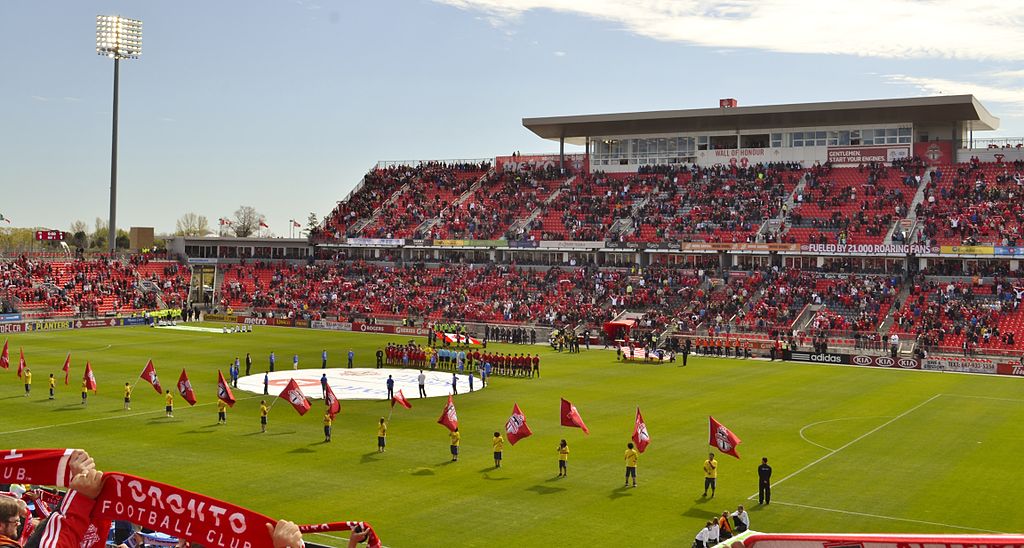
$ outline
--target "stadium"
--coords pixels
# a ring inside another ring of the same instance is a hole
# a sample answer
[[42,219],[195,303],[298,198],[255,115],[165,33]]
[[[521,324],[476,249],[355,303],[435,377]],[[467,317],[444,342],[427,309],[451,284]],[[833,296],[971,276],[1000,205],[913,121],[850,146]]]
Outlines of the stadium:
[[[1002,128],[982,99],[1012,127],[1015,91],[984,83],[1024,76],[987,61],[1016,51],[1004,13],[986,37],[978,29],[981,6],[956,21],[956,32],[935,32],[937,7],[886,5],[889,16],[861,24],[840,4],[795,17],[790,5],[764,3],[763,10],[802,22],[798,33],[746,2],[701,4],[698,17],[672,3],[550,3],[543,17],[531,17],[533,2],[321,3],[298,0],[261,6],[210,4],[193,14],[186,2],[149,20],[157,62],[141,64],[141,20],[96,16],[96,53],[114,62],[112,112],[105,80],[99,109],[90,78],[63,46],[81,47],[81,4],[67,3],[62,18],[11,5],[11,19],[53,26],[14,25],[8,35],[33,55],[10,55],[3,177],[7,182],[0,235],[0,547],[159,546],[222,548],[504,546],[878,547],[1023,545],[1018,458],[1024,442],[1023,342],[1024,139],[987,136]],[[944,53],[998,71],[962,86],[875,72]],[[188,212],[171,235],[158,229],[168,209],[222,207],[225,196],[269,202],[289,231],[248,205],[216,221]],[[69,222],[97,208],[94,153],[104,150],[111,116],[109,218]],[[874,96],[850,78],[915,83],[925,96],[837,101],[828,98]],[[664,110],[665,104],[701,105],[709,89],[736,85],[734,72],[759,106],[726,97],[706,108]],[[800,55],[790,34],[830,55],[828,70],[743,50]],[[122,200],[118,210],[119,77],[126,75]],[[631,41],[624,33],[670,43],[677,27],[703,49],[673,50]],[[358,181],[318,181],[355,157],[370,158]],[[519,117],[553,110],[540,93],[600,114]],[[871,75],[838,59],[852,51],[872,59]],[[533,154],[509,146],[504,129],[522,131]],[[585,34],[566,15],[595,7]],[[631,87],[645,112],[614,96]],[[414,160],[373,162],[381,149]],[[835,19],[850,27],[821,40]],[[304,225],[294,208],[314,210]],[[909,25],[884,35],[890,20]]]

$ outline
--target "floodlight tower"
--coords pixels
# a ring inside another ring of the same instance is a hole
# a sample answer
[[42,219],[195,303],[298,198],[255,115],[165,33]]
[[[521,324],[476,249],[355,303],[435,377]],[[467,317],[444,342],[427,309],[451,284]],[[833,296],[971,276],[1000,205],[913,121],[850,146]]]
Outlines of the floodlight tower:
[[142,51],[142,21],[114,15],[99,15],[96,19],[96,54],[114,59],[113,104],[111,167],[109,225],[108,230],[108,246],[112,254],[116,251],[116,194],[117,172],[118,122],[119,62],[123,59],[138,59]]

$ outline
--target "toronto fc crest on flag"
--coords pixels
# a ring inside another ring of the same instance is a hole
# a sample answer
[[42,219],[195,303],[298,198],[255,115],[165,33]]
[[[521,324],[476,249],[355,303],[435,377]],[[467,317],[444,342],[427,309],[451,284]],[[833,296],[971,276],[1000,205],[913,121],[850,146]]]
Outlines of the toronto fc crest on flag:
[[158,394],[164,394],[152,360],[149,360],[140,376],[140,378],[151,384]]
[[726,427],[713,418],[709,416],[710,424],[709,441],[709,445],[718,448],[722,453],[731,455],[738,459],[741,458],[736,451],[736,447],[741,443],[740,439]]
[[183,369],[179,378],[177,385],[179,393],[182,395],[183,399],[188,402],[190,406],[195,404],[197,400],[195,394],[185,370]]
[[303,415],[310,410],[311,406],[298,384],[293,378],[288,384],[279,396],[289,402],[300,415]]
[[643,417],[638,406],[636,413],[634,433],[632,437],[637,449],[640,453],[644,452],[650,442],[650,438],[648,430]]
[[458,427],[458,419],[452,396],[450,395],[440,417],[437,422],[452,431],[456,430]]
[[230,387],[223,376],[221,371],[218,369],[217,392],[218,399],[222,401],[230,407],[233,407],[236,401],[230,388]]
[[506,423],[506,431],[509,442],[512,446],[519,440],[532,435],[532,431],[527,425],[525,417],[518,404],[514,404],[514,408],[512,414]]

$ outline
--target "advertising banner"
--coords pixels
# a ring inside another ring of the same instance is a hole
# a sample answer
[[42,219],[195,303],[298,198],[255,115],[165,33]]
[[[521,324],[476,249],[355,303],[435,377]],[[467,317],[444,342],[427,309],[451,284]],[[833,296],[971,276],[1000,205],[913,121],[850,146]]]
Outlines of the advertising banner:
[[919,360],[912,358],[898,358],[894,359],[888,356],[851,355],[847,354],[788,351],[783,351],[784,360],[812,363],[837,364],[889,368],[917,369],[921,367]]
[[388,239],[366,238],[347,238],[345,243],[352,246],[395,247],[403,246],[407,243],[405,239]]
[[854,355],[851,359],[851,364],[862,366],[889,368],[916,369],[920,369],[921,366],[920,361],[914,358],[898,358],[894,359],[888,356]]
[[13,333],[18,333],[26,331],[24,323],[0,323],[0,334]]
[[25,325],[27,331],[42,331],[63,330],[74,329],[74,322],[71,320],[47,320],[45,321],[41,321],[27,322]]
[[202,318],[206,321],[217,321],[233,323],[237,321],[238,316],[231,314],[204,314]]
[[923,158],[929,165],[946,165],[955,163],[952,141],[946,140],[942,141],[934,141],[914,144],[914,154],[919,157]]
[[341,322],[321,320],[309,322],[309,326],[315,329],[323,329],[341,331],[394,334],[413,336],[427,336],[429,329],[420,327],[410,327],[386,325],[380,325],[352,322]]
[[895,255],[924,254],[938,252],[939,248],[926,245],[884,244],[801,244],[799,247],[801,251],[816,253],[859,254],[876,254]]
[[14,322],[21,321],[22,318],[20,314],[16,313],[9,313],[5,314],[0,314],[0,322]]
[[122,325],[125,326],[135,326],[146,325],[146,319],[141,317],[132,317],[130,318],[125,318],[121,319]]
[[849,147],[829,147],[827,153],[828,161],[833,164],[842,165],[857,164],[874,162],[889,163],[893,161],[910,157],[910,146],[902,146],[889,147],[881,146],[851,146]]
[[997,372],[996,363],[992,360],[980,358],[958,357],[930,357],[923,360],[923,368],[927,370],[975,373],[994,374]]
[[106,319],[93,319],[77,320],[73,323],[76,329],[105,327],[114,327],[122,325],[123,322],[121,318],[110,318]]
[[952,246],[947,245],[939,247],[942,254],[955,254],[978,255],[991,255],[995,254],[995,248],[992,246]]
[[783,358],[788,361],[792,361],[812,363],[839,364],[851,364],[851,356],[843,354],[823,353],[783,351]]
[[[549,154],[547,155],[519,155],[515,157],[509,156],[496,156],[496,170],[510,172],[542,170],[559,167],[559,154]],[[589,172],[589,167],[588,155],[584,154],[564,154],[565,166],[576,172]]]
[[1006,362],[1004,363],[998,363],[996,367],[996,372],[1001,375],[1018,376],[1024,377],[1024,364],[1017,362]]

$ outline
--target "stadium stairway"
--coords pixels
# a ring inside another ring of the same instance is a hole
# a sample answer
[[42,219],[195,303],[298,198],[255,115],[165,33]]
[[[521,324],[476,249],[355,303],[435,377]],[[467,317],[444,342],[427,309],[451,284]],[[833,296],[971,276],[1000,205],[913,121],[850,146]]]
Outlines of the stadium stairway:
[[437,216],[425,220],[415,228],[414,234],[419,234],[421,235],[428,234],[431,229],[442,220],[451,208],[457,208],[474,195],[481,187],[484,182],[488,180],[496,174],[496,170],[492,167],[478,178],[468,190],[461,195],[447,207],[441,210]]
[[911,283],[904,283],[896,297],[894,302],[887,312],[885,319],[878,328],[878,332],[882,334],[887,334],[894,323],[895,316],[903,307],[903,306],[910,294],[910,290],[913,284]]
[[[931,181],[931,171],[926,171],[912,201],[909,206],[907,215],[905,220],[899,220],[891,227],[884,240],[885,245],[894,243],[892,237],[896,230],[902,226],[908,226],[907,239],[910,241],[916,229],[917,221],[916,207],[923,202],[925,197],[925,190]],[[910,221],[906,224],[904,221]]]
[[[540,206],[533,210],[529,216],[523,219],[514,221],[508,230],[508,234],[513,235],[519,234],[524,232],[526,227],[539,216],[544,206],[553,202],[560,194],[563,188],[559,187],[554,190],[542,203]],[[574,175],[567,180],[561,185],[570,187],[578,176]]]

